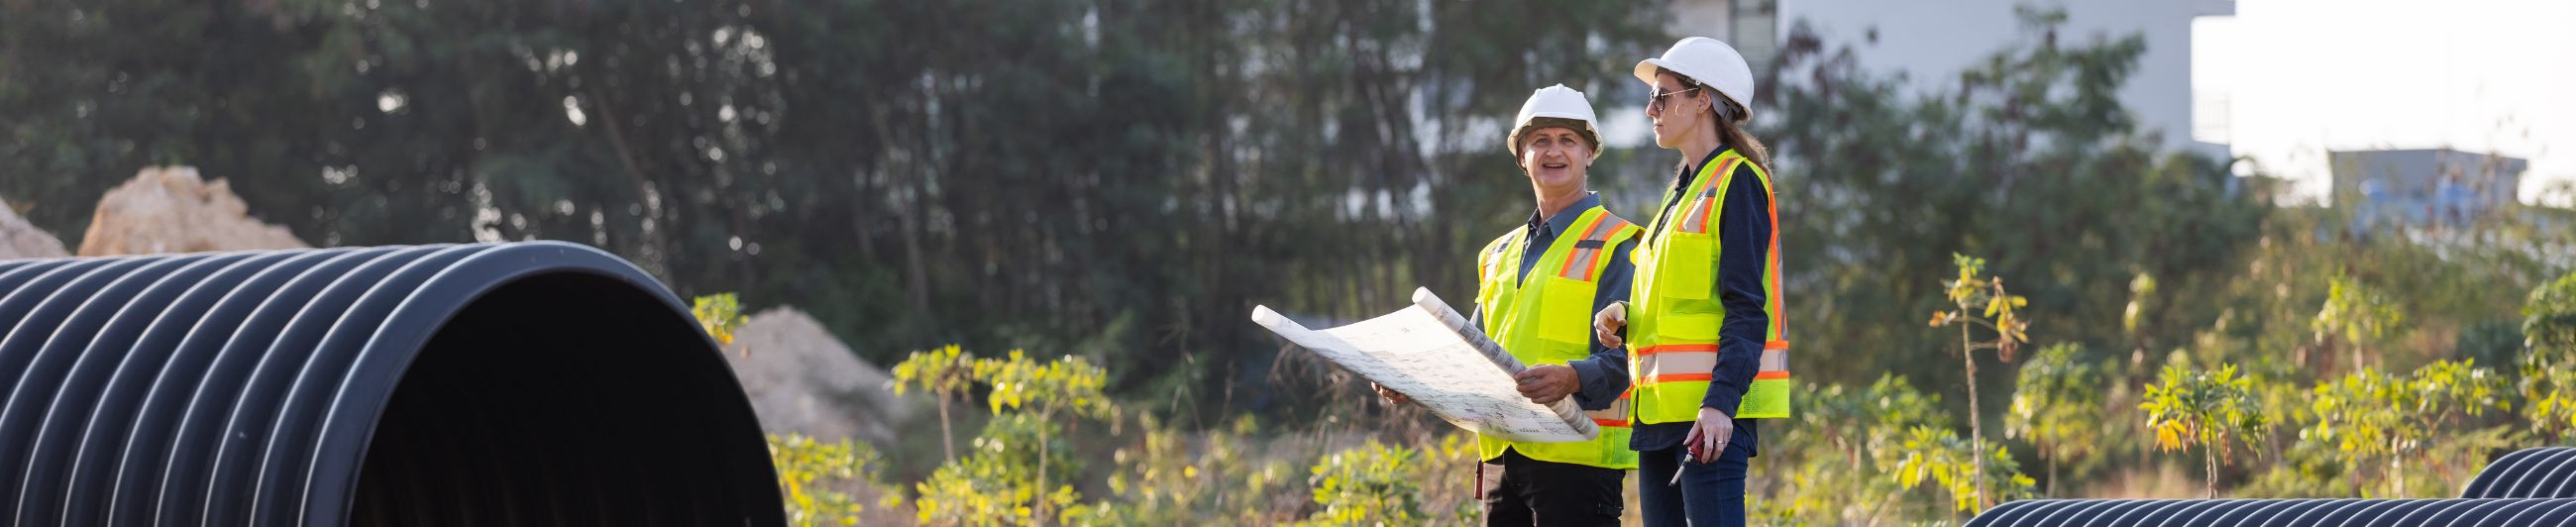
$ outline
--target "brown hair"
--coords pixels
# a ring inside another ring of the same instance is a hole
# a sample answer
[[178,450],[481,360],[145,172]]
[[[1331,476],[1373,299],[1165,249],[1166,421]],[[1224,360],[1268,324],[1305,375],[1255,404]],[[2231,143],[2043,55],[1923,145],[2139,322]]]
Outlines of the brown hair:
[[[1733,148],[1767,172],[1772,168],[1766,146],[1743,128],[1749,123],[1749,110],[1735,103],[1726,95],[1715,93],[1716,89],[1707,86],[1687,76],[1659,67],[1656,73],[1673,75],[1682,85],[1684,89],[1707,88],[1708,96],[1712,101],[1710,107],[1711,119],[1715,126],[1723,145]],[[1684,170],[1688,170],[1690,165],[1699,160],[1685,159],[1681,163]]]

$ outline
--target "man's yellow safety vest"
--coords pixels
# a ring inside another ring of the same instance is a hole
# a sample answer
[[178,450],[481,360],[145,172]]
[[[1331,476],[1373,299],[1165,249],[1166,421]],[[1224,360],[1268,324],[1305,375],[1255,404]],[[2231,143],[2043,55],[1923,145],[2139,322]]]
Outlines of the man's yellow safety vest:
[[[1596,206],[1583,212],[1544,251],[1525,278],[1519,274],[1528,239],[1517,230],[1492,241],[1479,254],[1480,288],[1478,295],[1483,331],[1525,365],[1563,364],[1590,356],[1592,310],[1599,279],[1612,260],[1610,251],[1641,233],[1642,229]],[[1479,459],[1492,460],[1508,448],[1532,459],[1624,470],[1636,468],[1636,454],[1629,446],[1629,397],[1623,393],[1608,409],[1586,412],[1600,428],[1601,434],[1591,441],[1543,443],[1517,442],[1479,436]]]
[[[1650,237],[1631,254],[1636,268],[1628,314],[1627,338],[1637,421],[1646,424],[1695,421],[1719,357],[1720,326],[1726,311],[1715,288],[1720,242],[1716,220],[1723,217],[1723,195],[1739,165],[1749,167],[1768,195],[1775,195],[1767,171],[1730,148],[1703,167],[1682,201],[1673,199],[1673,190],[1667,190]],[[1790,411],[1790,379],[1782,309],[1777,209],[1775,200],[1767,213],[1772,216],[1772,239],[1762,277],[1769,323],[1759,360],[1759,371],[1731,416],[1737,418],[1788,418]]]

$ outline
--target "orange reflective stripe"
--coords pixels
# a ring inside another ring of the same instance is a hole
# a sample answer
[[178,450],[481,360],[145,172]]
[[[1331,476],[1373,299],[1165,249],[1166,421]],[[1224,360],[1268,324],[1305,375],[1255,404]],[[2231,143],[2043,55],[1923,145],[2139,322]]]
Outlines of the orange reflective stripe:
[[1713,343],[1705,344],[1669,344],[1643,347],[1637,350],[1637,355],[1651,355],[1663,353],[1684,352],[1718,352],[1718,345]]
[[[1785,319],[1782,312],[1782,290],[1780,286],[1781,264],[1779,229],[1776,194],[1766,173],[1756,172],[1764,185],[1770,223],[1770,247],[1767,253],[1768,275],[1769,318],[1772,324],[1772,339],[1785,338]],[[1785,348],[1785,342],[1779,343]]]
[[1782,340],[1775,340],[1771,341],[1767,341],[1762,349],[1769,350],[1783,350],[1788,349],[1789,345],[1788,341]]
[[1593,418],[1593,421],[1596,425],[1605,427],[1626,428],[1630,427],[1628,420],[1620,419]]
[[1790,372],[1783,370],[1776,371],[1765,371],[1757,372],[1754,380],[1765,380],[1786,379],[1790,379]]
[[[1561,277],[1573,278],[1577,275],[1572,271],[1576,268],[1572,265],[1579,259],[1588,259],[1590,252],[1597,252],[1591,249],[1582,249],[1578,248],[1574,253],[1569,255],[1561,265],[1557,275]],[[1610,217],[1606,212],[1595,216],[1592,222],[1581,230],[1585,233],[1583,238],[1577,240],[1590,239],[1593,235],[1605,222],[1605,220]]]
[[1599,254],[1613,248],[1608,243],[1609,239],[1627,228],[1632,224],[1605,211],[1601,217],[1603,221],[1597,222],[1596,227],[1586,234],[1582,241],[1602,242],[1597,247],[1578,249],[1578,253],[1582,258],[1582,264],[1574,269],[1580,272],[1579,276],[1566,276],[1588,282],[1594,281],[1601,267]]
[[1707,373],[1687,373],[1685,374],[1666,374],[1654,375],[1648,379],[1649,383],[1678,382],[1691,381],[1706,382],[1711,380],[1713,374]]

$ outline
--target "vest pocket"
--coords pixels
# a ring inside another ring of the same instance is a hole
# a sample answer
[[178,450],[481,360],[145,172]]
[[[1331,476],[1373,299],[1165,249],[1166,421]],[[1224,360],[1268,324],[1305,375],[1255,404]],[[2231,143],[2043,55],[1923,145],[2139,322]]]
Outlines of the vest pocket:
[[1659,261],[1655,278],[1658,297],[1696,300],[1710,298],[1713,289],[1715,265],[1712,249],[1716,242],[1714,235],[1680,232],[1671,232]]
[[1544,314],[1538,322],[1542,325],[1536,332],[1542,339],[1564,343],[1584,345],[1590,342],[1592,313],[1591,308],[1594,301],[1594,284],[1555,276],[1546,276],[1544,281],[1545,287],[1539,308]]

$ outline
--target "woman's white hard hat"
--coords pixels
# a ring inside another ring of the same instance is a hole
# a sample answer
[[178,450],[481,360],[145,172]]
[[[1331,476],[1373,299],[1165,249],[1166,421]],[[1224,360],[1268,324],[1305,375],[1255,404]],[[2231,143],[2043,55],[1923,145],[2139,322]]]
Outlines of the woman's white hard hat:
[[1755,85],[1749,64],[1737,50],[1720,41],[1705,37],[1689,37],[1681,40],[1660,57],[1646,59],[1637,64],[1634,70],[1635,76],[1651,88],[1655,85],[1655,75],[1658,68],[1671,71],[1707,86],[1749,112],[1751,108],[1749,101],[1754,97]]

